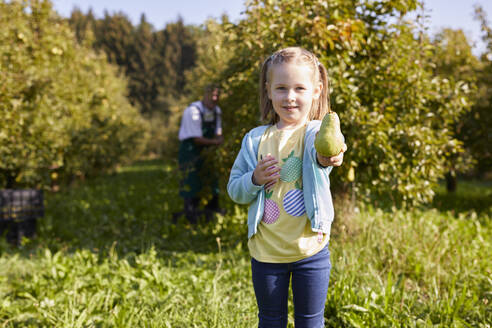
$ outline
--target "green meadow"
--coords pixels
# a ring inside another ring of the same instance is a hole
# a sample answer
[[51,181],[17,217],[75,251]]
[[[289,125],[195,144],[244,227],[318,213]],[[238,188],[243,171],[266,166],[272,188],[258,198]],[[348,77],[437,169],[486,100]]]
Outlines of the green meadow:
[[[119,169],[116,173],[81,182],[55,193],[45,193],[46,214],[39,223],[37,239],[23,241],[21,247],[11,247],[3,239],[0,243],[0,327],[257,327],[256,303],[251,282],[250,263],[246,243],[246,208],[232,203],[223,197],[228,213],[209,223],[191,226],[182,219],[173,224],[171,214],[181,208],[175,165],[163,161],[153,160],[139,162]],[[432,206],[406,211],[385,211],[362,203],[353,211],[338,202],[336,220],[332,229],[330,248],[333,266],[325,313],[326,327],[492,327],[492,224],[492,182],[460,181],[458,191],[452,195],[439,188]],[[292,308],[288,327],[293,327]]]

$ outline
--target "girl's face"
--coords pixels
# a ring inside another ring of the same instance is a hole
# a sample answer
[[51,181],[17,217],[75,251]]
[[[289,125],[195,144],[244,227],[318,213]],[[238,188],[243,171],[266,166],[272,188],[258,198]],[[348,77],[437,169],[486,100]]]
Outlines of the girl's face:
[[307,65],[290,62],[285,63],[276,64],[269,68],[267,86],[268,97],[272,102],[274,110],[278,115],[280,119],[277,125],[278,129],[287,128],[294,128],[304,124],[306,122],[310,112],[313,100],[319,98],[322,86],[321,82],[314,83],[313,72],[311,68]]

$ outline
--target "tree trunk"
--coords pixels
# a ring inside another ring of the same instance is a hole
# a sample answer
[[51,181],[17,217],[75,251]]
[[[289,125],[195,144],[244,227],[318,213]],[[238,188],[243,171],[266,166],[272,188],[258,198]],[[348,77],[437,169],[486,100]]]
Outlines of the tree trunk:
[[445,175],[446,181],[446,187],[448,192],[455,192],[457,188],[457,186],[456,173],[453,171],[455,170],[451,170]]

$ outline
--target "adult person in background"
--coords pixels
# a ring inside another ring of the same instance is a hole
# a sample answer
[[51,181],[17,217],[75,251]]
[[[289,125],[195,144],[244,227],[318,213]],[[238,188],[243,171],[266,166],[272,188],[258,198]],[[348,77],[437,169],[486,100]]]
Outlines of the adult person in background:
[[204,155],[204,150],[209,147],[214,147],[223,143],[221,114],[221,110],[217,104],[219,100],[220,92],[219,88],[213,85],[209,85],[205,88],[202,100],[191,103],[184,111],[181,122],[179,133],[180,146],[179,149],[179,165],[182,176],[179,195],[184,199],[184,214],[191,224],[195,224],[201,212],[199,209],[200,201],[204,193],[211,193],[211,198],[205,207],[205,212],[207,220],[209,221],[213,212],[222,212],[219,207],[219,193],[218,182],[216,176],[216,170]]

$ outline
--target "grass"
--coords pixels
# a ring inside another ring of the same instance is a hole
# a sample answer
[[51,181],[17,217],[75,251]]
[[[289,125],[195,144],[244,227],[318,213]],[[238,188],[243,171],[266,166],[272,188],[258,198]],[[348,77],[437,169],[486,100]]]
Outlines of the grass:
[[[229,213],[210,223],[193,227],[182,221],[172,225],[171,213],[180,209],[181,203],[176,191],[177,181],[173,165],[155,160],[142,162],[123,168],[116,174],[95,179],[46,197],[46,215],[40,223],[38,239],[25,241],[20,248],[12,248],[4,243],[0,243],[0,327],[257,327],[256,303],[251,282],[249,258],[246,244],[245,209],[225,201]],[[387,212],[363,205],[357,215],[339,215],[335,224],[330,245],[333,266],[325,313],[326,327],[491,327],[492,321],[491,214],[490,185],[482,183],[460,183],[458,192],[450,196],[440,189],[432,208],[407,211]],[[289,327],[293,327],[292,306]]]

